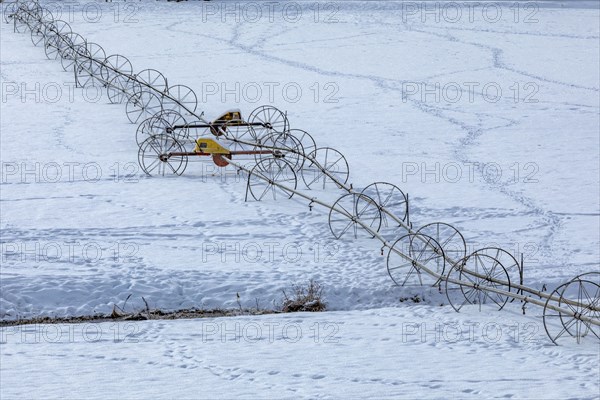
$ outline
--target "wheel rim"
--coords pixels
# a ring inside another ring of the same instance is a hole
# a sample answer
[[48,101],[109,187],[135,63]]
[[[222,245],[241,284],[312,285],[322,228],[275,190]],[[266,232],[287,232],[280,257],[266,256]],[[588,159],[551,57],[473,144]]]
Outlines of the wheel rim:
[[188,161],[188,156],[173,156],[168,158],[164,157],[169,153],[182,153],[185,151],[182,145],[174,138],[168,135],[156,135],[146,139],[140,146],[138,154],[138,159],[141,169],[148,175],[180,175],[185,171]]

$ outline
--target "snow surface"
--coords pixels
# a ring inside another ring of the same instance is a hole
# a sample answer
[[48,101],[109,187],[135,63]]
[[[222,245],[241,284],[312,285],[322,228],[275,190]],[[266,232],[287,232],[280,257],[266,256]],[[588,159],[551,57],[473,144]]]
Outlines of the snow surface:
[[[192,397],[519,397],[596,398],[600,396],[598,343],[568,343],[556,349],[544,336],[540,309],[531,306],[524,317],[517,303],[500,312],[472,307],[456,315],[436,289],[392,286],[378,242],[367,239],[334,241],[328,229],[326,211],[300,200],[244,202],[245,181],[231,170],[218,170],[209,163],[192,163],[182,177],[145,178],[137,166],[136,126],[128,123],[123,105],[109,105],[106,95],[94,102],[95,91],[70,90],[74,77],[32,44],[28,35],[13,33],[11,25],[1,24],[0,41],[2,92],[0,119],[2,266],[1,270],[0,319],[105,314],[126,301],[129,312],[143,308],[142,295],[154,309],[237,308],[237,293],[244,307],[274,308],[291,285],[314,279],[324,284],[329,313],[180,321],[132,322],[134,340],[114,341],[115,324],[100,324],[101,338],[61,336],[58,346],[44,324],[33,328],[43,333],[32,340],[25,327],[0,329],[2,398],[76,395],[106,397],[119,392],[129,397],[167,396]],[[291,126],[311,132],[319,146],[333,146],[348,158],[353,186],[362,187],[379,180],[393,182],[409,193],[413,226],[439,221],[455,224],[465,236],[470,250],[494,244],[525,256],[525,283],[550,290],[581,272],[598,271],[600,240],[599,128],[600,54],[599,10],[596,2],[539,2],[533,10],[519,2],[517,19],[512,3],[496,3],[503,15],[495,23],[477,7],[472,21],[465,6],[457,23],[439,9],[432,14],[406,9],[406,2],[364,2],[302,3],[303,16],[294,22],[281,16],[285,3],[278,3],[272,22],[266,12],[255,23],[243,10],[251,3],[235,2],[234,15],[222,16],[223,2],[97,4],[104,10],[98,23],[82,16],[82,4],[67,16],[75,32],[103,46],[107,53],[127,55],[136,71],[156,67],[170,82],[194,87],[209,120],[236,106],[246,115],[261,104],[271,103],[287,111]],[[220,326],[262,324],[260,341],[215,338],[205,341],[204,326]],[[467,327],[476,322],[477,339],[452,340],[411,334],[413,327]],[[300,325],[303,339],[292,344],[280,330],[271,341],[264,323]],[[335,342],[312,340],[310,327],[336,327]],[[489,323],[498,323],[503,334],[497,342],[482,334]],[[343,193],[330,189],[313,195],[332,201]],[[426,304],[398,301],[418,294]],[[387,228],[384,235],[392,240],[402,233]],[[284,94],[282,87],[302,88],[299,100],[292,89]],[[262,97],[243,91],[262,87]],[[61,330],[81,329],[81,325],[62,325]]]
[[370,310],[190,320],[90,324],[22,326],[2,329],[2,398],[113,398],[119,395],[126,398],[392,398],[460,398],[471,399],[494,398],[598,398],[598,356],[596,348],[569,342],[563,346],[552,346],[536,324],[512,312],[499,313],[492,319],[489,315],[472,310],[464,314],[448,313],[444,308],[417,305]]

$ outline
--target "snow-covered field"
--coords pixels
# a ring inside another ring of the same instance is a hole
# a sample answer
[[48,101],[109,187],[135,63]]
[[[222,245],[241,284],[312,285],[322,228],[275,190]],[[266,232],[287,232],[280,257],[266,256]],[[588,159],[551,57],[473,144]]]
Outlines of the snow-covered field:
[[[153,309],[230,308],[242,307],[277,308],[290,285],[314,279],[323,285],[329,312],[194,320],[8,327],[0,330],[1,397],[150,397],[431,397],[600,398],[600,352],[597,342],[553,344],[545,337],[540,308],[530,306],[524,316],[518,303],[501,311],[473,306],[455,314],[437,289],[393,286],[378,242],[367,238],[335,240],[328,229],[326,210],[300,200],[245,202],[245,180],[231,169],[219,170],[212,163],[192,163],[181,177],[147,178],[137,166],[136,126],[128,123],[123,105],[110,105],[104,93],[73,88],[73,76],[32,44],[28,34],[13,33],[11,25],[3,24],[0,31],[1,230],[0,319],[107,314],[129,296],[127,311],[143,309],[142,295]],[[456,225],[464,235],[470,250],[495,244],[525,258],[525,284],[550,290],[580,273],[599,270],[600,249],[600,76],[600,15],[597,2],[459,3],[368,1],[269,3],[265,2],[161,2],[65,3],[47,2],[85,38],[130,59],[135,71],[156,67],[174,82],[194,88],[209,120],[230,108],[240,108],[245,116],[261,104],[272,104],[287,111],[291,127],[309,131],[320,146],[333,146],[347,157],[354,188],[378,181],[393,182],[409,193],[413,226],[441,221]],[[315,190],[316,197],[334,201],[342,192]],[[391,240],[402,233],[389,228],[382,233]],[[425,302],[398,301],[416,295]]]

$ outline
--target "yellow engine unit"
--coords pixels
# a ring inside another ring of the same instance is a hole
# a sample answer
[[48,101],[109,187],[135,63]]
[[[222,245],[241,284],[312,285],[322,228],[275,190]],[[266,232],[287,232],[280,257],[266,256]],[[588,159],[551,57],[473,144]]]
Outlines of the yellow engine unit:
[[234,109],[226,112],[212,122],[210,130],[213,135],[218,136],[223,135],[227,128],[227,126],[238,126],[244,124],[244,122],[241,115],[241,111],[238,109]]
[[213,154],[230,155],[230,151],[226,148],[221,145],[213,139],[209,138],[198,138],[195,145],[194,152],[198,153],[209,154]]
[[234,109],[226,112],[218,118],[212,122],[214,123],[212,124],[222,124],[226,123],[230,121],[235,121],[241,123],[243,122],[241,114],[241,111],[238,109]]

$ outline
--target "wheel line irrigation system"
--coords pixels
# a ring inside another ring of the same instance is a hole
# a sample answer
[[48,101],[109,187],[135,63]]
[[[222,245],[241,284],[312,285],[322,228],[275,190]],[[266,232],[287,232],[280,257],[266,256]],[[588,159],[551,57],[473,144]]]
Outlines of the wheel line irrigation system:
[[[467,255],[464,237],[454,226],[440,222],[432,223],[415,230],[410,222],[408,196],[392,183],[376,182],[359,191],[348,185],[349,169],[345,157],[337,150],[327,147],[317,147],[313,137],[301,129],[290,129],[286,114],[271,106],[260,106],[244,120],[239,111],[232,111],[211,122],[197,112],[198,100],[193,90],[183,85],[169,85],[165,75],[150,68],[133,75],[132,63],[125,57],[117,54],[107,56],[101,45],[86,41],[81,35],[74,33],[68,23],[54,19],[52,12],[35,1],[12,1],[4,6],[4,22],[12,23],[15,32],[30,32],[33,45],[43,45],[49,59],[60,58],[64,71],[72,68],[78,87],[97,86],[105,88],[111,103],[126,103],[126,114],[131,123],[140,123],[135,136],[139,146],[138,159],[143,170],[150,175],[155,172],[182,175],[190,158],[208,156],[220,167],[231,165],[247,175],[246,200],[249,194],[256,200],[262,200],[266,196],[290,198],[296,196],[307,200],[312,210],[313,204],[329,209],[329,228],[337,240],[352,233],[356,239],[360,233],[380,240],[382,253],[387,247],[387,270],[395,284],[404,285],[415,279],[444,289],[450,305],[458,312],[464,305],[491,303],[501,309],[510,301],[519,301],[543,307],[543,321],[546,332],[553,343],[564,337],[573,337],[579,342],[584,339],[600,340],[600,271],[582,274],[559,286],[550,293],[523,285],[523,260],[519,261],[506,250],[493,247],[481,249]],[[317,198],[297,187],[299,174],[308,190],[317,183],[338,188],[346,192],[332,204]],[[388,218],[407,232],[392,243],[381,232],[382,224],[388,225]],[[253,156],[254,164],[250,168],[237,160],[237,156]],[[225,142],[235,150],[224,147]]]

